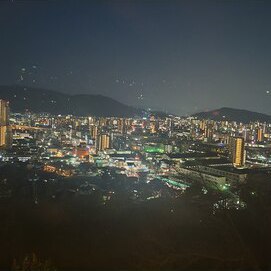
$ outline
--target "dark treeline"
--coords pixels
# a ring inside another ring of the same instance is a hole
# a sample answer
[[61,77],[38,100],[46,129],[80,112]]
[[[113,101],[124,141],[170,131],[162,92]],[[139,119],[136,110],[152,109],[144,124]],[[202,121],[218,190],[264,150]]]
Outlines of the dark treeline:
[[[19,263],[24,261],[26,255],[34,253],[42,259],[50,260],[59,269],[119,269],[123,270],[132,269],[147,270],[152,269],[181,270],[246,270],[265,270],[270,266],[271,250],[271,218],[270,213],[271,202],[270,195],[271,185],[270,181],[262,176],[254,176],[248,179],[247,183],[238,187],[241,198],[245,203],[247,207],[239,210],[223,208],[223,204],[214,212],[213,204],[218,200],[218,195],[204,194],[200,186],[193,186],[178,198],[163,198],[140,202],[134,201],[126,197],[124,193],[120,193],[108,203],[101,204],[101,196],[98,192],[88,196],[79,196],[62,190],[56,198],[44,197],[35,205],[32,200],[33,184],[27,180],[30,171],[26,168],[10,166],[1,170],[0,176],[2,181],[8,176],[8,184],[13,196],[0,199],[0,215],[1,219],[0,228],[0,268],[12,268],[15,259]],[[52,184],[46,188],[39,189],[39,193],[46,195],[66,186],[70,189],[71,184],[65,183],[60,185]],[[2,182],[1,187],[7,185]]]

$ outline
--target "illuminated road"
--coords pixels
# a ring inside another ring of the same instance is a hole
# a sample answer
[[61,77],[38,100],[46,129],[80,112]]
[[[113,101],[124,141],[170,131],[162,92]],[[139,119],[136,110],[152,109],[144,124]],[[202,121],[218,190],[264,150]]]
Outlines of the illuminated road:
[[44,130],[48,128],[36,127],[32,126],[20,125],[11,125],[12,130]]
[[182,182],[180,182],[173,180],[172,179],[159,176],[156,176],[156,179],[161,180],[163,182],[165,182],[173,186],[184,189],[188,188],[190,185],[186,183]]

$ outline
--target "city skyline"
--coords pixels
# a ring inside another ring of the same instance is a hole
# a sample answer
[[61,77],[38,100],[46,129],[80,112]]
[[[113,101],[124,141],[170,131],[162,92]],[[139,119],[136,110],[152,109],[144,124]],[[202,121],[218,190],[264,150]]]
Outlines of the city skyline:
[[0,67],[1,77],[0,84],[12,85],[17,84],[52,89],[71,94],[87,93],[105,95],[129,105],[160,110],[181,115],[225,106],[250,110],[270,114],[270,95],[271,83],[269,78],[270,60],[271,56],[268,46],[271,40],[269,28],[271,4],[267,1],[204,1],[204,4],[199,1],[99,1],[81,1],[77,4],[73,1],[44,2],[2,1],[1,10],[3,40],[0,45],[1,63]]
[[271,266],[271,181],[271,81],[269,73],[271,66],[271,51],[269,47],[271,40],[271,0],[33,0],[1,0],[0,5],[0,205],[0,270],[26,271],[95,270],[269,270]]

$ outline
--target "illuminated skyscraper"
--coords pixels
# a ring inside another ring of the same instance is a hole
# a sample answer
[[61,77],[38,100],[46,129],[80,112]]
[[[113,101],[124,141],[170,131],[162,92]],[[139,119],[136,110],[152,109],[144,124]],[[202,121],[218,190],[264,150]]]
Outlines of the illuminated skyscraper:
[[0,147],[4,147],[6,145],[7,133],[7,126],[0,126]]
[[200,123],[200,129],[201,131],[205,131],[205,128],[206,124],[205,120],[201,120]]
[[235,167],[243,167],[245,164],[245,145],[244,138],[242,137],[232,137],[230,138],[229,149],[229,155],[232,162]]
[[10,147],[12,143],[12,133],[11,129],[9,125],[9,102],[4,100],[0,100],[0,147]]
[[205,125],[204,132],[204,136],[205,140],[209,142],[212,141],[213,137],[213,128],[211,124],[207,124],[209,125]]
[[102,116],[99,120],[99,126],[102,127],[106,126],[107,124],[107,119],[103,117]]
[[125,134],[126,132],[126,124],[125,119],[120,118],[120,120],[119,118],[117,122],[118,126],[118,132],[122,134]]
[[245,127],[242,132],[242,135],[245,141],[245,143],[248,139],[248,135],[249,135],[247,130]]
[[98,151],[102,151],[110,148],[110,135],[103,133],[98,136],[97,145],[97,149]]
[[262,128],[258,128],[257,131],[257,140],[258,142],[262,142],[263,140],[263,129]]
[[98,135],[98,127],[95,125],[91,125],[90,128],[90,134],[92,139],[96,140]]
[[265,122],[263,125],[263,132],[265,135],[266,131],[267,126]]
[[4,100],[1,100],[0,98],[0,126],[5,126],[9,125],[9,102]]
[[150,132],[152,133],[156,133],[157,132],[156,127],[156,126],[155,122],[151,122],[150,125]]

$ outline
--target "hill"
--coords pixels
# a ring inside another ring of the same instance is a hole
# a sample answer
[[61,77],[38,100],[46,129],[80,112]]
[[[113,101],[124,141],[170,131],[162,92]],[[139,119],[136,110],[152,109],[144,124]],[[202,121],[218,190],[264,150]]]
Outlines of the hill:
[[218,121],[226,120],[230,121],[234,121],[246,123],[258,121],[263,122],[271,122],[271,116],[264,114],[256,112],[254,112],[246,110],[230,108],[225,107],[220,109],[210,111],[197,113],[192,116],[194,116],[200,119],[210,119]]
[[71,114],[79,116],[85,116],[90,115],[100,117],[102,116],[107,117],[113,116],[120,117],[131,117],[141,112],[139,110],[121,103],[111,98],[100,95],[90,95],[86,94],[74,95],[65,94],[60,92],[49,90],[29,87],[17,86],[0,86],[0,99],[5,99],[10,101],[10,107],[13,112],[24,112],[27,110],[37,113],[45,112],[53,114]]

